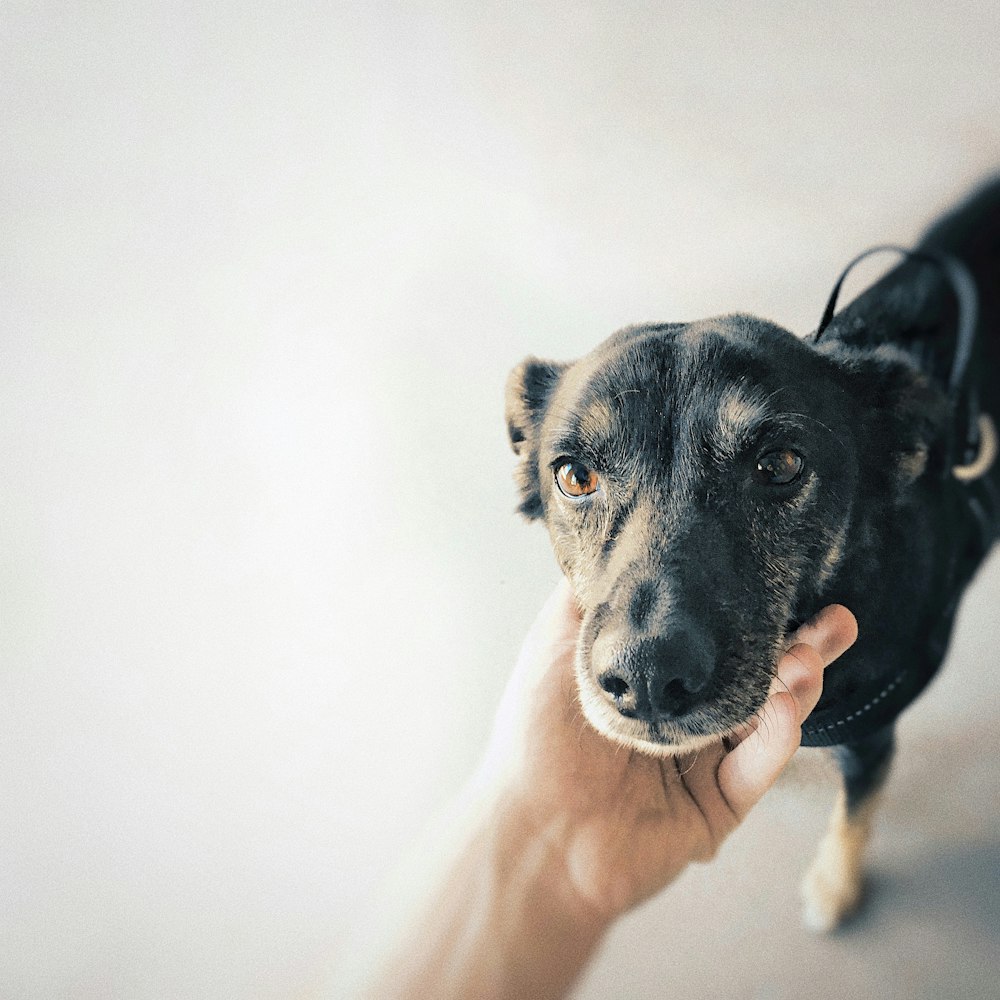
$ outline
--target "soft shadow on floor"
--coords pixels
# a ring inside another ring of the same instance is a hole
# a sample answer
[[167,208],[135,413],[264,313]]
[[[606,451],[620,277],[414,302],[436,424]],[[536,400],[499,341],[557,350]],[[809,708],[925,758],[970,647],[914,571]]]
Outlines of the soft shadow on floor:
[[934,855],[914,856],[907,865],[905,859],[895,858],[892,866],[877,869],[871,873],[866,906],[842,931],[844,938],[872,934],[884,923],[893,921],[902,913],[919,913],[923,921],[944,926],[962,923],[972,932],[991,938],[996,944],[996,953],[1000,956],[1000,894],[997,890],[1000,870],[1000,842],[983,844],[957,844],[952,852],[941,848]]

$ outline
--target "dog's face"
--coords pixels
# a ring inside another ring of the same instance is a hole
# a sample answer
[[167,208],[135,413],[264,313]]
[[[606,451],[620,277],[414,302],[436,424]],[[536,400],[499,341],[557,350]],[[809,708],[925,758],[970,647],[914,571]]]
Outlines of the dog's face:
[[559,563],[571,582],[584,617],[576,664],[580,698],[586,716],[598,730],[623,743],[655,754],[693,748],[739,730],[763,704],[791,622],[815,604],[844,563],[854,510],[872,488],[899,498],[927,464],[926,436],[907,413],[924,386],[907,362],[884,351],[864,355],[836,347],[822,353],[771,324],[744,315],[689,324],[628,328],[573,365],[525,360],[508,382],[507,419],[512,445],[520,457],[521,512],[545,519]]

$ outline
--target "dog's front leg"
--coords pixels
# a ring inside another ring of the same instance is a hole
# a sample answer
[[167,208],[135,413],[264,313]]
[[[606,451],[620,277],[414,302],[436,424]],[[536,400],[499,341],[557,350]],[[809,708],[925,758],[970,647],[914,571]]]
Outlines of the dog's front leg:
[[863,741],[838,747],[834,751],[844,782],[818,853],[802,884],[804,923],[811,929],[824,932],[834,930],[856,910],[861,901],[864,887],[864,857],[881,788],[888,773],[894,749],[894,727],[889,726]]

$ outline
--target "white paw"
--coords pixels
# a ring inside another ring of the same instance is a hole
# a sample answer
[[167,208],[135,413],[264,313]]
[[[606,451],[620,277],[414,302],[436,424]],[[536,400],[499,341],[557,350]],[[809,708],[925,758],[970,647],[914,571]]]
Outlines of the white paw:
[[835,930],[858,909],[863,897],[863,881],[860,874],[849,874],[842,871],[831,871],[820,858],[808,872],[801,887],[803,905],[802,916],[803,923],[808,929],[822,933],[828,933]]

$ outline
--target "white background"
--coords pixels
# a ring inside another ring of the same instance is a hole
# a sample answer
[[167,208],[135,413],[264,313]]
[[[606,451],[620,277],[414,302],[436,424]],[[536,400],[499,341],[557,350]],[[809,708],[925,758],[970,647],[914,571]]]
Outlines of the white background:
[[[736,309],[758,312],[803,334],[814,327],[839,267],[869,243],[912,239],[938,210],[1000,164],[1000,17],[996,3],[525,4],[7,3],[0,10],[0,997],[18,998],[289,997],[350,932],[355,912],[404,846],[473,768],[522,634],[557,575],[542,529],[519,523],[501,409],[505,375],[525,353],[571,359],[628,321],[690,319]],[[676,980],[678,936],[657,939],[649,909],[610,943],[581,992],[601,996],[716,995],[727,975],[733,996],[797,996],[782,972],[760,972],[760,954],[808,948],[812,996],[869,981],[861,944],[782,943],[730,882],[747,876],[734,853],[677,889],[699,941],[732,940]],[[985,931],[962,925],[917,985],[893,977],[903,996],[974,993],[996,965],[996,911],[987,905]],[[995,570],[956,646],[976,668],[998,662],[989,631],[1000,581]],[[995,717],[997,682],[984,699],[959,679],[928,696],[939,708]],[[829,801],[804,791],[805,851],[770,863],[792,887]],[[995,829],[995,768],[975,783],[983,807],[960,830]],[[794,889],[760,887],[752,901],[795,927]],[[996,873],[996,840],[983,831],[985,851],[956,871]],[[785,800],[770,808],[779,827],[799,829]],[[745,843],[771,843],[764,819]]]

